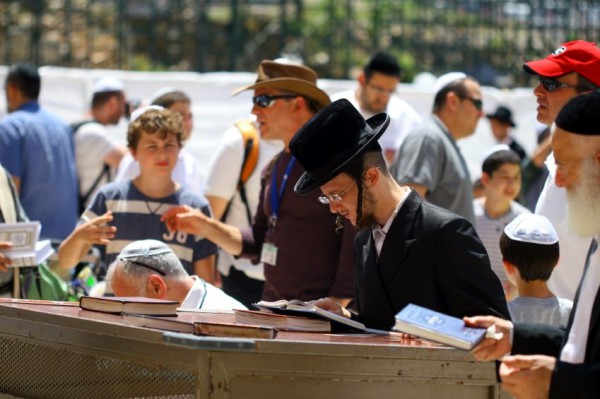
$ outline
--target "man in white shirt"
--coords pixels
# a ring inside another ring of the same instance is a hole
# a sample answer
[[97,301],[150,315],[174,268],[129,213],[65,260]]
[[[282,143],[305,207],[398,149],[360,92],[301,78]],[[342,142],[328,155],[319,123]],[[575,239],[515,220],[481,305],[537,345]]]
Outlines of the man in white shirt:
[[[600,297],[600,257],[593,244],[588,252],[583,275],[567,329],[537,324],[516,324],[494,317],[482,316],[464,319],[468,325],[483,327],[494,326],[504,334],[500,340],[486,339],[474,349],[473,354],[479,360],[493,360],[501,358],[500,375],[503,381],[503,388],[517,398],[600,398],[600,382],[598,378],[600,367],[600,326],[598,322]],[[552,142],[557,167],[555,181],[557,187],[565,187],[567,194],[567,221],[570,229],[577,235],[595,238],[594,245],[600,235],[600,129],[600,91],[573,97],[562,109],[556,118]],[[511,352],[514,356],[505,356]]]
[[79,184],[80,206],[86,206],[100,186],[111,181],[113,173],[117,168],[122,158],[127,152],[127,148],[119,143],[107,133],[106,125],[116,125],[125,112],[126,101],[123,82],[115,78],[107,77],[98,80],[93,84],[91,106],[91,118],[72,125],[74,129],[74,137],[75,155]]
[[402,70],[397,61],[392,55],[384,53],[376,53],[371,58],[357,77],[358,88],[341,92],[331,96],[332,101],[343,98],[348,99],[366,120],[367,119],[383,111],[390,116],[390,123],[386,133],[379,141],[384,153],[387,163],[391,164],[395,154],[407,134],[420,123],[421,118],[411,105],[395,95],[396,89],[401,80]]
[[175,254],[165,243],[155,240],[141,240],[130,243],[122,250],[117,259],[110,268],[107,277],[116,296],[140,296],[159,299],[174,300],[180,302],[180,308],[215,310],[248,309],[243,305],[217,288],[196,276],[189,276]]

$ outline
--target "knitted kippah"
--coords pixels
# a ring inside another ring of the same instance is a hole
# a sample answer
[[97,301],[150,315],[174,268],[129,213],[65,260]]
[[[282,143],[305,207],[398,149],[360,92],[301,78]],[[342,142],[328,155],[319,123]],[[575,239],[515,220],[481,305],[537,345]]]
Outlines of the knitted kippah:
[[523,242],[546,245],[551,245],[558,242],[558,236],[556,231],[550,221],[544,216],[533,214],[520,214],[507,225],[504,230],[505,233],[510,239]]

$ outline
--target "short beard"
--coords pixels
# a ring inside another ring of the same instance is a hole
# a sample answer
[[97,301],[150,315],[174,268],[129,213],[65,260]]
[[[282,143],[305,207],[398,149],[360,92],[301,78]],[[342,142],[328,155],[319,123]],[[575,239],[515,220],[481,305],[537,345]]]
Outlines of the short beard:
[[567,221],[569,229],[578,235],[584,237],[597,236],[600,232],[600,171],[594,159],[588,158],[582,162],[580,173],[580,180],[577,186],[572,189],[572,191],[567,191]]
[[356,222],[357,227],[361,229],[369,228],[376,224],[375,219],[373,215],[373,211],[376,207],[377,202],[374,195],[368,190],[363,190],[363,196],[361,217]]

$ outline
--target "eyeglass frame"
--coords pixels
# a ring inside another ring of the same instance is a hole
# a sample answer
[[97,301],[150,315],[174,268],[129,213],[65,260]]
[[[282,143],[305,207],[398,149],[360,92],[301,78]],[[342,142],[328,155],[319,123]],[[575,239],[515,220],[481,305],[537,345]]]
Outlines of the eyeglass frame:
[[483,110],[483,101],[482,99],[478,99],[465,95],[455,92],[455,93],[459,98],[469,100],[479,112]]
[[[281,94],[277,95],[269,94],[260,94],[262,95],[252,96],[252,103],[260,108],[268,108],[274,105],[275,101],[279,99],[289,98],[288,99],[299,97],[301,96],[298,94]],[[267,102],[262,101],[266,100]]]
[[396,92],[396,90],[389,90],[381,87],[370,82],[367,82],[366,85],[367,87],[378,95],[382,96],[389,97],[393,96]]
[[160,270],[154,266],[149,265],[145,263],[134,260],[129,259],[120,257],[118,260],[124,262],[128,262],[138,266],[141,266],[156,272],[160,274],[161,275],[166,277],[167,274],[163,271]]
[[354,179],[341,193],[335,194],[327,195],[323,193],[318,198],[318,200],[321,204],[328,205],[331,203],[338,203],[342,201],[342,196],[346,194],[353,185],[357,183]]
[[[561,82],[554,78],[546,77],[542,76],[538,76],[539,85],[540,83],[546,91],[550,92],[554,92],[559,89],[562,88],[572,88],[576,90],[581,87],[578,85],[572,85],[562,82]],[[553,88],[551,88],[547,85],[550,83],[556,86],[550,86]]]

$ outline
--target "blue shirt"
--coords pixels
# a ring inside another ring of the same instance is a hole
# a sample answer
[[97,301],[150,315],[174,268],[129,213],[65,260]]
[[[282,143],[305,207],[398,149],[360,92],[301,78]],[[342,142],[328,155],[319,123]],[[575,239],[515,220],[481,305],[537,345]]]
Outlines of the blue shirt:
[[110,224],[118,228],[115,237],[106,247],[106,258],[107,264],[113,262],[122,249],[131,242],[143,239],[155,239],[165,242],[178,257],[189,274],[194,274],[193,263],[217,253],[217,249],[214,244],[201,236],[192,235],[182,232],[169,232],[164,223],[159,220],[162,214],[175,205],[187,205],[200,210],[207,215],[212,216],[207,200],[184,188],[179,189],[171,195],[163,198],[149,198],[136,188],[132,180],[109,183],[101,187],[82,217],[82,222],[101,215],[110,210],[113,214],[113,220]]
[[22,105],[19,109],[11,113],[0,122],[0,163],[14,176],[20,179],[20,187],[19,198],[24,209],[30,220],[38,221],[42,224],[41,237],[61,240],[67,237],[75,227],[77,218],[77,182],[73,141],[70,126],[59,118],[41,109],[35,100]]

